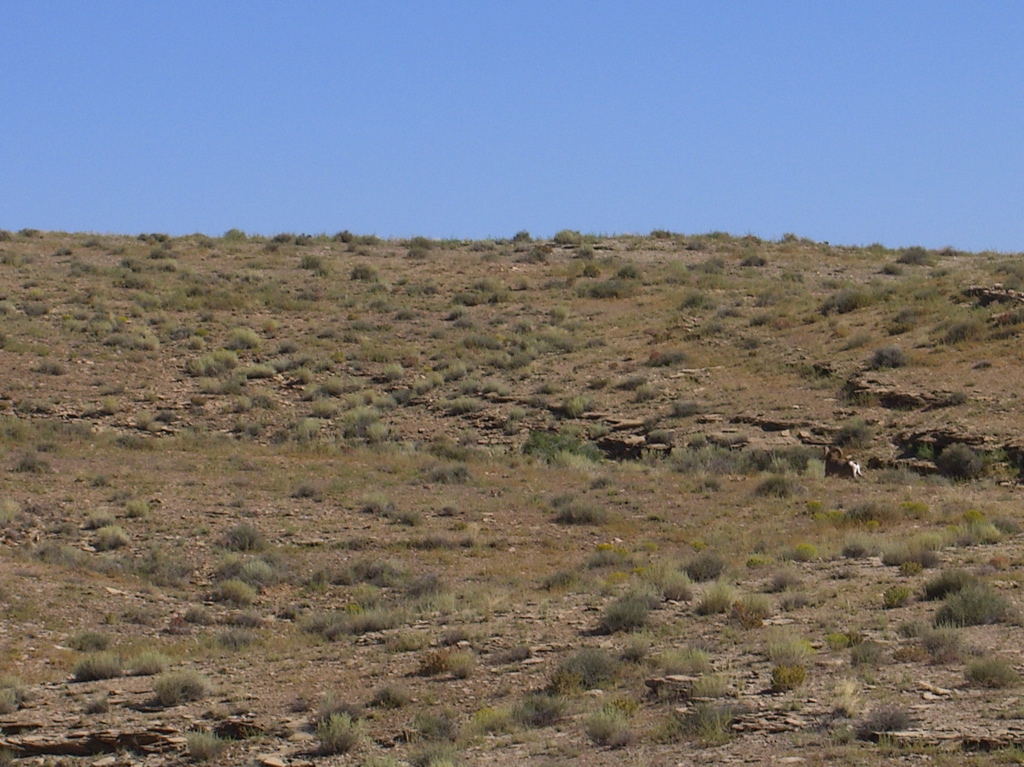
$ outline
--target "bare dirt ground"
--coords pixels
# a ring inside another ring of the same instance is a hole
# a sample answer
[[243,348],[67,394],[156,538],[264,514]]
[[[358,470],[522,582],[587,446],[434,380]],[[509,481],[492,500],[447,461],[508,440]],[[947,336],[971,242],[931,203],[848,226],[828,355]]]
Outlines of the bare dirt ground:
[[[563,764],[1011,764],[1024,759],[1020,690],[1021,408],[1019,393],[1024,266],[1016,255],[836,247],[791,237],[777,243],[717,234],[598,238],[563,231],[552,241],[385,241],[370,237],[120,236],[23,231],[0,236],[0,763],[77,764]],[[861,482],[824,476],[823,450],[838,443],[866,467]]]

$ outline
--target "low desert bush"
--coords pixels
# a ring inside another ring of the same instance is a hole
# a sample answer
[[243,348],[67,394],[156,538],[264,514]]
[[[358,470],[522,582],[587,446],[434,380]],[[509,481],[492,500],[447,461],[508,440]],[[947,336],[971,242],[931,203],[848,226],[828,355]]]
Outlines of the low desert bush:
[[893,705],[883,705],[871,710],[857,726],[857,737],[862,740],[877,740],[880,734],[900,731],[908,729],[912,724],[913,720],[910,714],[903,708]]
[[704,592],[695,609],[697,615],[710,615],[728,612],[736,601],[738,593],[735,587],[725,582],[720,581],[715,583]]
[[234,551],[251,552],[256,552],[264,550],[268,544],[262,533],[250,523],[244,522],[233,527],[225,533],[222,544],[226,548]]
[[401,708],[409,704],[412,700],[412,695],[406,688],[392,684],[377,689],[373,692],[368,705],[375,708],[396,709]]
[[211,688],[207,679],[197,671],[191,670],[182,670],[171,672],[167,672],[159,676],[154,684],[155,702],[162,707],[169,707],[179,705],[183,703],[202,699],[209,693]]
[[228,742],[220,737],[216,733],[204,731],[191,731],[186,734],[186,743],[189,756],[192,760],[199,762],[205,762],[219,757],[227,747]]
[[943,628],[925,629],[919,637],[920,644],[934,663],[945,664],[957,662],[966,654],[962,633],[957,628]]
[[935,627],[959,627],[1000,623],[1005,621],[1012,615],[1009,601],[985,583],[976,583],[967,586],[945,597],[944,602],[935,615],[934,622]]
[[707,673],[711,667],[710,655],[705,651],[699,648],[684,648],[680,649],[666,649],[656,658],[657,667],[668,674],[675,674],[694,675]]
[[699,583],[716,579],[722,574],[728,565],[727,560],[721,555],[711,549],[703,549],[692,557],[683,567],[684,572],[695,582]]
[[875,370],[902,368],[908,364],[908,359],[904,351],[898,346],[889,345],[878,348],[874,351],[869,362],[869,368]]
[[946,598],[949,594],[958,592],[970,585],[978,583],[977,577],[961,569],[944,570],[924,584],[923,595],[924,599],[929,601]]
[[110,637],[106,634],[91,630],[84,630],[74,635],[69,642],[69,646],[76,650],[83,652],[95,652],[107,650],[110,644]]
[[883,657],[884,650],[883,645],[874,641],[868,640],[859,643],[851,647],[850,654],[851,665],[856,666],[875,666],[879,664]]
[[360,722],[353,720],[351,716],[345,713],[335,713],[317,723],[316,735],[320,743],[320,752],[324,754],[344,754],[354,749],[365,737],[364,730]]
[[515,720],[524,726],[538,728],[550,726],[563,718],[568,710],[568,702],[558,694],[540,693],[529,693],[517,704],[512,708],[512,715]]
[[635,734],[631,728],[628,715],[621,709],[613,705],[606,705],[596,712],[587,717],[584,723],[584,730],[587,736],[597,745],[611,748],[621,748],[630,744],[635,739]]
[[969,446],[958,443],[954,443],[944,448],[935,461],[937,467],[941,474],[956,480],[970,480],[979,477],[984,469],[984,461]]
[[550,692],[558,694],[599,688],[611,682],[619,672],[620,662],[606,651],[598,648],[583,648],[563,661],[554,672],[549,686]]
[[783,692],[793,690],[803,685],[806,679],[806,668],[802,665],[777,665],[773,667],[771,675],[771,690],[774,692]]
[[974,659],[965,668],[965,676],[968,682],[978,686],[995,689],[1007,688],[1017,686],[1020,680],[1018,674],[1011,664],[1002,658],[994,657]]
[[609,604],[605,609],[601,622],[601,629],[608,633],[615,633],[625,631],[633,631],[643,628],[647,625],[650,611],[659,603],[661,597],[651,588],[638,588],[628,592]]
[[894,585],[883,591],[883,604],[886,609],[892,609],[905,606],[909,604],[912,594],[911,589],[903,585]]
[[88,654],[76,663],[73,671],[74,681],[83,682],[114,678],[121,676],[123,672],[122,662],[118,653],[107,651],[101,651]]

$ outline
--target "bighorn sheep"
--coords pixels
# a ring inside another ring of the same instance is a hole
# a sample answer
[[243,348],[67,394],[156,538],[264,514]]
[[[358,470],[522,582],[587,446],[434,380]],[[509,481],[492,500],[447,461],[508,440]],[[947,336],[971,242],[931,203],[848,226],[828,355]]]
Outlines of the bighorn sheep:
[[825,449],[825,477],[829,476],[844,477],[854,479],[863,476],[861,466],[856,461],[849,457],[845,457],[841,448],[833,446]]

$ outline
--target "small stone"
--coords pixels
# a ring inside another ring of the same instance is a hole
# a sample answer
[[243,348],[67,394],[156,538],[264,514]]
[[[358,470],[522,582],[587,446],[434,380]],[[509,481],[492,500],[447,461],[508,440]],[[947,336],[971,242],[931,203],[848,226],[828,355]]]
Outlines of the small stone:
[[259,764],[265,767],[287,767],[288,763],[286,759],[280,755],[276,754],[259,754],[257,757]]

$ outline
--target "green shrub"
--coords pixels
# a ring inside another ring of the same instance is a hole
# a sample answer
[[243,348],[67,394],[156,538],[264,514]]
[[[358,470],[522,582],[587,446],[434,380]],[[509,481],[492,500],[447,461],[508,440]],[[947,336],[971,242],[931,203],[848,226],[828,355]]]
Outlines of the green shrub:
[[959,480],[969,480],[977,478],[982,472],[984,468],[984,462],[971,448],[957,442],[944,448],[935,461],[937,467],[942,475]]
[[935,626],[959,627],[1000,623],[1006,621],[1011,616],[1011,608],[1007,599],[982,582],[968,585],[956,592],[947,595],[943,604],[937,612],[934,619]]
[[803,685],[806,679],[806,668],[802,665],[777,665],[773,667],[771,677],[771,690],[774,692],[783,692],[795,689]]
[[910,588],[902,585],[894,585],[883,591],[883,602],[886,609],[891,609],[906,606],[910,601],[912,592]]
[[523,454],[541,458],[549,463],[554,462],[560,454],[565,453],[581,456],[591,460],[600,460],[602,456],[599,448],[575,435],[531,430],[522,448]]
[[974,576],[961,568],[943,571],[925,583],[923,590],[924,599],[930,601],[940,599],[944,599],[947,595],[955,593],[970,585],[976,584],[979,580]]

